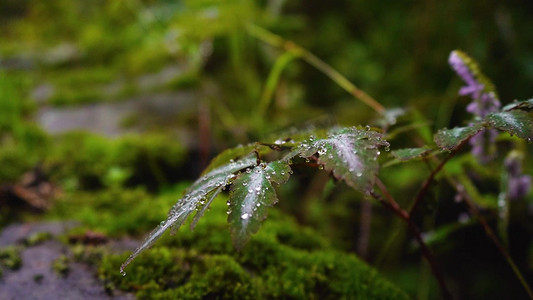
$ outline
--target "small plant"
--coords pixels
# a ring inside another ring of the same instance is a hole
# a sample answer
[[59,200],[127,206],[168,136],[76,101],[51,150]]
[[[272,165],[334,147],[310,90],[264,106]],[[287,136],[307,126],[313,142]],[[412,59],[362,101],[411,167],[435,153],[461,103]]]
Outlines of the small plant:
[[[275,140],[255,143],[226,150],[213,159],[199,179],[194,182],[171,209],[166,220],[162,221],[121,266],[120,271],[125,276],[124,268],[144,250],[148,248],[168,229],[175,233],[193,213],[192,230],[220,192],[229,188],[228,221],[234,246],[240,250],[266,219],[269,209],[279,201],[274,187],[285,183],[293,173],[293,164],[306,165],[331,173],[333,177],[361,193],[365,198],[377,200],[405,221],[438,280],[444,297],[452,298],[435,260],[412,217],[421,203],[438,173],[442,171],[445,180],[470,207],[470,211],[483,226],[487,234],[494,242],[513,270],[529,296],[533,299],[533,295],[527,283],[500,240],[506,240],[504,224],[499,239],[479,212],[476,189],[464,174],[458,175],[443,171],[445,164],[458,155],[472,155],[482,164],[499,164],[496,144],[498,135],[503,131],[519,138],[511,140],[513,145],[504,163],[499,165],[502,171],[501,188],[498,198],[497,209],[505,221],[510,200],[522,198],[528,193],[532,178],[522,173],[522,164],[527,146],[520,139],[530,142],[533,138],[533,100],[511,102],[502,108],[493,85],[481,72],[476,63],[464,53],[455,50],[450,54],[449,63],[466,84],[460,91],[460,95],[472,97],[472,102],[466,110],[474,115],[465,126],[438,130],[433,137],[433,143],[415,148],[396,149],[389,155],[380,155],[384,149],[387,153],[394,144],[391,132],[396,123],[396,119],[406,112],[399,109],[385,110],[382,105],[354,86],[336,71],[302,48],[260,28],[250,27],[251,34],[303,59],[325,73],[342,87],[374,109],[380,116],[380,127],[361,126],[320,129],[279,137]],[[423,183],[409,210],[401,207],[378,176],[380,166],[412,161],[423,160],[436,165]],[[472,153],[461,152],[467,145],[471,145]]]

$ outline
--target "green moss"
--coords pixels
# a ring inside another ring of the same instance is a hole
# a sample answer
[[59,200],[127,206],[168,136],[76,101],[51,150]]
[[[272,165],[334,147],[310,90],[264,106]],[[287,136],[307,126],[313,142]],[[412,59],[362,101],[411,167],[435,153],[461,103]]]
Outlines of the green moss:
[[35,104],[28,100],[25,93],[31,86],[29,81],[23,76],[16,74],[7,74],[0,71],[0,165],[3,166],[0,170],[0,182],[12,182],[18,179],[25,172],[34,167],[41,158],[46,145],[46,138],[42,130],[29,121],[29,117],[35,108]]
[[102,102],[108,100],[108,96],[105,95],[104,92],[99,90],[93,86],[87,87],[63,87],[55,91],[48,101],[49,104],[56,106],[62,106],[80,104],[84,104],[98,102]]
[[22,264],[22,259],[20,253],[20,249],[14,246],[10,246],[0,249],[0,267],[5,267],[12,270],[16,270],[20,268]]
[[80,192],[64,194],[61,198],[57,199],[56,204],[50,213],[52,218],[71,219],[79,220],[84,228],[94,231],[101,232],[107,235],[114,236],[126,234],[137,235],[148,231],[165,218],[169,207],[171,207],[180,191],[184,189],[184,184],[177,188],[175,193],[158,196],[149,195],[143,188],[129,189],[114,188],[93,192]]
[[194,72],[190,72],[176,77],[167,84],[167,87],[173,89],[177,90],[198,87],[200,83],[200,79],[198,74]]
[[47,232],[36,232],[24,238],[22,242],[25,246],[34,246],[36,245],[44,242],[51,239],[52,237],[51,233]]
[[125,185],[134,186],[142,184],[150,188],[156,188],[167,184],[177,176],[175,170],[180,167],[185,158],[185,149],[181,144],[161,134],[131,135],[115,140],[85,133],[71,133],[58,138],[53,151],[46,160],[46,165],[56,180],[84,189],[89,189]]
[[273,209],[263,227],[240,252],[235,251],[231,244],[226,221],[225,196],[215,200],[211,209],[192,232],[184,228],[175,236],[167,236],[158,242],[155,247],[139,256],[127,269],[127,276],[122,277],[117,269],[128,255],[104,255],[99,271],[101,278],[111,286],[127,291],[135,291],[139,299],[270,299],[276,298],[291,299],[339,299],[346,298],[369,299],[407,299],[406,295],[380,276],[377,272],[353,255],[334,250],[326,241],[310,229],[300,227],[290,218]]
[[67,276],[69,272],[70,269],[68,264],[69,262],[68,258],[64,255],[62,255],[52,262],[52,267],[55,272],[59,275],[63,276]]

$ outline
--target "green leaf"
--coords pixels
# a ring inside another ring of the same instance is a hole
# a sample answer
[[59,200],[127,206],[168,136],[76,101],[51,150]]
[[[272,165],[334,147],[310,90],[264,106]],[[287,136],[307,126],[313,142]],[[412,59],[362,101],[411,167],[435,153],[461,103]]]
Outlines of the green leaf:
[[530,142],[533,137],[533,118],[531,114],[527,112],[519,110],[511,110],[497,113],[493,113],[489,115],[485,118],[490,126],[503,131],[507,132],[512,135],[515,135],[521,138],[526,139]]
[[528,99],[530,100],[520,101],[516,101],[507,105],[506,106],[502,108],[502,111],[522,110],[529,112],[533,110],[533,99]]
[[193,183],[187,190],[185,194],[172,208],[169,212],[166,220],[161,222],[159,226],[154,229],[143,242],[130,256],[121,267],[121,271],[136,257],[144,250],[150,246],[168,229],[173,226],[175,231],[182,225],[191,214],[200,209],[198,218],[203,214],[205,206],[209,204],[223,187],[232,182],[235,178],[234,173],[241,170],[256,164],[256,159],[255,155],[249,155],[240,160],[228,163],[212,170]]
[[437,132],[434,137],[435,142],[441,149],[450,151],[453,150],[469,138],[479,132],[484,128],[482,123],[478,122],[471,125],[467,127],[458,127],[451,129],[442,129]]
[[303,142],[300,147],[301,157],[310,157],[318,154],[318,162],[324,166],[326,170],[332,171],[334,176],[339,180],[343,180],[350,186],[359,191],[364,192],[371,190],[373,186],[375,176],[379,169],[379,165],[377,161],[380,146],[388,147],[389,143],[382,139],[382,135],[378,132],[367,130],[362,130],[355,128],[346,128],[341,130],[337,129],[331,130],[326,138],[311,138]]
[[248,169],[239,175],[232,186],[230,196],[230,213],[228,218],[233,242],[236,248],[240,250],[249,239],[251,234],[256,233],[260,227],[261,223],[267,216],[267,207],[273,206],[278,200],[272,183],[282,184],[286,182],[290,176],[291,170],[287,162],[275,161],[268,164],[263,163],[252,169]]
[[423,147],[419,148],[407,148],[395,150],[391,152],[392,156],[396,158],[401,161],[407,161],[420,158],[426,155],[430,152],[432,151],[432,149],[428,147]]

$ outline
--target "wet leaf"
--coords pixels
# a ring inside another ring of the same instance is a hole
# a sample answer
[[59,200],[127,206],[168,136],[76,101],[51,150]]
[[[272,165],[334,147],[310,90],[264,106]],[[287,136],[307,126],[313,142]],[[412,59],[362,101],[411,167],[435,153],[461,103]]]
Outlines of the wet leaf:
[[530,140],[533,139],[533,118],[531,114],[527,112],[519,110],[511,110],[497,113],[493,113],[487,116],[486,119],[491,127],[507,132],[512,135],[515,135],[521,138]]
[[396,158],[401,161],[407,161],[420,158],[426,155],[430,152],[432,151],[432,149],[428,147],[423,147],[419,148],[407,148],[395,150],[391,152],[392,156]]
[[533,110],[533,99],[528,99],[530,100],[520,101],[516,101],[505,106],[502,110],[503,111],[521,110],[529,112]]
[[382,139],[382,135],[376,131],[366,130],[362,130],[355,128],[347,128],[339,130],[337,129],[330,131],[329,137],[316,139],[311,138],[301,144],[301,157],[310,157],[316,154],[318,155],[318,162],[324,166],[326,170],[332,171],[334,176],[338,179],[343,180],[350,186],[359,191],[364,192],[371,190],[374,183],[374,178],[379,169],[377,158],[380,153],[379,146],[389,147],[389,143]]
[[271,207],[278,201],[275,190],[272,183],[282,184],[288,180],[291,170],[289,166],[286,162],[278,161],[267,164],[263,163],[256,167],[240,174],[232,186],[230,197],[230,211],[228,219],[230,226],[232,239],[234,244],[237,249],[241,249],[249,239],[251,234],[256,233],[260,227],[261,223],[267,216],[267,207]]
[[484,128],[482,123],[477,122],[467,127],[458,127],[451,129],[442,129],[437,132],[434,137],[435,142],[441,149],[450,151],[455,149],[462,143],[472,136],[478,133]]
[[234,173],[241,170],[256,164],[256,159],[255,155],[249,155],[240,160],[226,164],[212,170],[195,181],[187,190],[185,194],[171,209],[166,220],[161,222],[161,224],[153,230],[143,242],[130,256],[121,267],[121,271],[137,256],[144,250],[153,244],[165,231],[171,227],[176,230],[185,222],[188,217],[198,209],[200,209],[199,216],[203,214],[205,206],[209,204],[218,193],[220,189],[235,179]]

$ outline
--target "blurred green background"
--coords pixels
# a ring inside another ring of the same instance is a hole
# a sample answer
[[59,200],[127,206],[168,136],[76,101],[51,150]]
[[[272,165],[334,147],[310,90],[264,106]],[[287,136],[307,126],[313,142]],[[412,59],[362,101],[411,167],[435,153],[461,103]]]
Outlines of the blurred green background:
[[[470,117],[464,110],[470,99],[456,95],[461,84],[447,64],[449,52],[459,48],[475,58],[497,87],[502,103],[533,96],[533,2],[524,0],[496,1],[398,1],[186,0],[182,1],[158,0],[2,0],[0,8],[0,227],[16,221],[75,219],[83,224],[76,231],[95,230],[111,237],[142,236],[162,220],[187,183],[193,181],[214,155],[229,147],[257,140],[267,141],[296,130],[335,124],[350,125],[376,124],[377,114],[303,60],[282,54],[283,50],[250,35],[248,24],[258,25],[302,46],[333,67],[387,108],[411,108],[410,126],[418,129],[393,141],[393,149],[431,142],[431,133],[440,128],[464,125]],[[476,224],[457,225],[457,217],[465,208],[441,203],[454,197],[452,189],[438,186],[422,224],[429,228],[444,226],[443,238],[432,244],[454,292],[459,298],[512,298],[524,296],[510,270]],[[301,176],[280,189],[279,214],[292,216],[298,225],[317,231],[331,248],[350,256],[359,251],[361,196],[317,173],[296,167],[295,174]],[[375,204],[368,246],[360,256],[411,297],[429,300],[439,296],[438,287],[405,230],[391,213]],[[391,167],[382,178],[400,196],[398,200],[405,206],[427,174],[427,167],[421,163],[410,167]],[[512,240],[523,240],[510,249],[530,280],[533,270],[530,217],[519,225]],[[108,256],[95,262],[104,274],[117,267]],[[140,289],[140,296],[151,298],[150,293],[169,291],[168,285]],[[274,291],[266,296],[296,298],[301,294]],[[499,174],[485,174],[486,188],[499,179]],[[108,280],[125,290],[133,289],[118,278]],[[304,289],[303,298],[320,297]],[[526,159],[526,172],[531,173],[531,160]],[[221,250],[235,254],[225,243]]]

